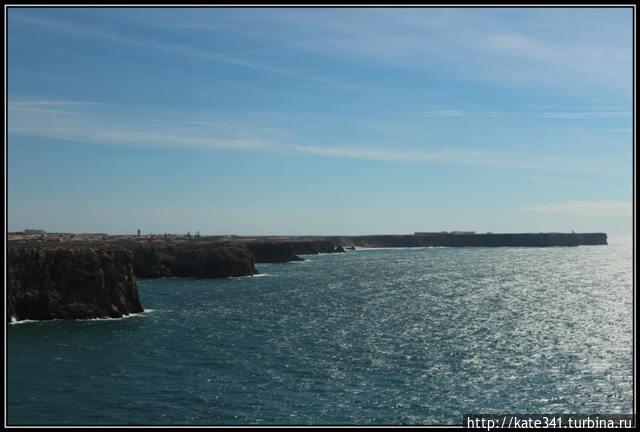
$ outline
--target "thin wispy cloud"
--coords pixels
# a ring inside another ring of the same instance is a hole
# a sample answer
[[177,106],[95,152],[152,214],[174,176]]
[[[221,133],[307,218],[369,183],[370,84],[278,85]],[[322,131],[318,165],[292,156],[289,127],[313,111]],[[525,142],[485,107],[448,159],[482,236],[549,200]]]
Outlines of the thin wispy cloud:
[[62,21],[21,14],[12,13],[11,18],[44,26],[64,31],[75,36],[84,35],[104,39],[121,44],[168,52],[175,54],[209,60],[284,76],[325,84],[336,84],[335,82],[327,78],[280,67],[273,66],[246,59],[225,54],[212,52],[187,45],[168,42],[163,42],[153,39],[143,39],[80,25],[67,23]]
[[574,180],[562,178],[543,176],[530,176],[529,178],[536,181],[551,184],[557,184],[575,186],[584,186],[586,182]]
[[[606,133],[610,132],[619,133],[629,133],[633,131],[633,129],[631,128],[600,128],[596,131]],[[593,132],[593,130],[590,131]]]
[[461,117],[466,115],[463,111],[455,110],[434,110],[432,111],[413,111],[408,114],[419,116],[430,117]]
[[[571,92],[578,88],[596,87],[630,91],[632,69],[631,46],[619,43],[620,35],[610,28],[601,27],[589,37],[566,37],[567,26],[558,19],[546,21],[543,28],[517,27],[513,23],[527,23],[525,10],[507,18],[497,14],[486,20],[486,14],[461,9],[444,11],[424,9],[416,9],[410,14],[382,12],[378,10],[346,13],[327,18],[321,13],[316,14],[294,13],[273,14],[273,22],[284,22],[299,35],[292,43],[302,51],[340,58],[351,57],[362,63],[373,63],[392,68],[420,68],[428,71],[434,69],[434,63],[442,65],[452,76],[463,76],[472,81],[501,80],[535,83]],[[586,13],[584,23],[600,18],[594,12]],[[569,20],[572,14],[568,11],[563,11]],[[422,20],[426,25],[415,25]],[[587,24],[576,23],[577,28]]]
[[599,106],[589,105],[566,105],[552,104],[532,103],[528,103],[521,106],[526,110],[540,113],[541,112],[615,112],[628,111],[622,106],[600,105]]
[[530,58],[538,60],[545,60],[558,61],[559,58],[554,51],[532,38],[517,34],[499,34],[497,35],[491,35],[480,39],[479,43],[484,49],[499,52],[513,56]]
[[180,127],[188,126],[186,133],[188,137],[190,133],[201,135],[205,134],[214,136],[218,136],[227,138],[256,140],[261,142],[280,143],[272,147],[282,147],[282,142],[286,142],[291,137],[291,130],[284,128],[261,124],[259,122],[245,121],[199,120],[179,120],[175,121],[167,120],[164,121],[165,125],[170,124],[181,125]]
[[74,108],[88,107],[92,106],[103,105],[103,103],[83,101],[61,100],[26,100],[22,101],[10,101],[8,104],[9,111],[26,111],[56,114],[63,114],[80,115],[84,113],[80,111],[71,111],[67,109],[59,109],[60,107],[65,108],[69,107],[73,109]]
[[228,126],[230,125],[234,126],[238,124],[232,123],[233,124],[228,123],[218,122],[205,121],[187,120],[182,120],[178,123],[189,125],[204,126],[213,127]]
[[447,149],[422,149],[376,148],[350,145],[342,146],[318,146],[296,145],[290,148],[296,152],[327,157],[355,159],[370,161],[389,162],[429,162],[456,165],[465,165],[492,168],[519,169],[542,171],[590,172],[599,170],[596,161],[573,159],[569,161],[564,158],[556,158],[532,154],[523,154],[509,151],[491,150]]
[[632,203],[628,201],[600,200],[602,201],[573,201],[526,206],[521,209],[525,211],[541,213],[551,213],[574,217],[578,219],[584,218],[603,217],[601,218],[612,217],[626,217],[632,215]]
[[104,105],[104,103],[96,102],[81,101],[63,100],[27,100],[23,101],[13,101],[8,103],[14,107],[40,107],[44,106],[48,107],[53,106],[85,106],[100,105]]
[[497,33],[478,38],[476,47],[497,59],[502,59],[501,66],[504,67],[505,76],[514,80],[529,80],[547,83],[572,81],[572,86],[588,84],[589,86],[614,87],[618,89],[628,89],[631,81],[632,66],[630,53],[621,46],[614,46],[595,40],[588,41],[564,40],[535,37],[522,33],[510,32],[512,33]]
[[479,111],[479,114],[483,116],[492,117],[501,117],[507,114],[507,113],[499,111]]
[[473,111],[451,110],[433,110],[429,111],[412,111],[407,113],[408,115],[426,117],[468,117],[472,116],[495,117],[511,116],[526,117],[532,118],[537,117],[552,119],[577,119],[620,118],[628,118],[632,116],[632,112],[626,111],[555,111],[545,112],[515,111],[493,111],[487,110]]
[[[172,122],[162,121],[160,126],[137,126],[119,121],[93,118],[92,122],[83,121],[80,117],[67,117],[67,121],[49,117],[44,113],[40,116],[10,116],[9,133],[27,135],[94,144],[120,145],[155,148],[196,148],[241,151],[274,152],[368,161],[409,163],[424,162],[454,165],[464,165],[493,168],[552,171],[589,172],[600,170],[601,160],[593,161],[577,158],[566,159],[502,150],[451,148],[440,148],[432,144],[419,149],[412,148],[353,145],[309,145],[305,143],[288,143],[288,133],[283,141],[265,138],[266,133],[275,131],[277,137],[283,137],[283,129],[258,127],[229,123],[225,129],[206,134],[201,123],[205,123],[206,129],[215,123],[184,120]],[[184,124],[180,129],[173,129],[169,124]],[[214,136],[219,132],[226,136]]]
[[[10,135],[14,134],[40,137],[59,140],[84,143],[88,145],[95,144],[150,148],[188,148],[220,150],[262,152],[269,151],[285,151],[288,147],[257,137],[264,134],[265,129],[232,123],[223,125],[235,135],[245,135],[253,133],[256,137],[207,136],[202,130],[202,126],[211,127],[221,127],[219,123],[192,121],[170,121],[157,119],[154,123],[160,123],[160,126],[138,127],[115,120],[95,122],[89,122],[81,120],[63,121],[58,117],[50,115],[50,110],[40,110],[41,116],[11,115],[8,130]],[[180,128],[170,126],[171,125],[185,124]]]
[[117,124],[106,125],[74,124],[63,125],[49,122],[10,125],[9,134],[19,134],[91,144],[123,145],[137,147],[160,148],[197,148],[242,151],[261,151],[272,150],[276,148],[273,144],[257,139],[211,138],[185,134],[174,134],[142,129],[136,130]]
[[566,119],[583,119],[604,118],[608,118],[631,117],[631,112],[619,111],[586,111],[582,112],[545,112],[540,115],[545,118]]
[[[8,11],[9,124],[7,141],[12,153],[12,197],[29,205],[45,200],[60,208],[74,208],[102,191],[117,205],[127,209],[152,186],[163,192],[148,197],[149,205],[170,201],[195,214],[203,193],[233,212],[250,205],[242,198],[261,188],[257,199],[272,206],[275,220],[285,207],[314,208],[327,196],[336,197],[338,205],[358,215],[366,202],[373,219],[393,201],[393,214],[423,222],[431,207],[466,224],[461,207],[478,204],[472,218],[500,219],[507,226],[539,221],[558,222],[557,213],[588,210],[616,207],[581,200],[630,198],[619,189],[630,185],[632,176],[632,16],[618,8],[585,9],[369,8],[36,8],[14,8]],[[520,202],[529,196],[530,209],[515,216],[504,207]],[[109,193],[120,182],[137,190],[135,194]],[[319,183],[315,174],[332,170],[330,180]],[[281,185],[290,184],[291,194],[281,195]],[[321,220],[331,220],[321,212],[315,212]],[[53,178],[51,187],[39,187]],[[426,192],[429,200],[415,198]]]
[[41,108],[37,108],[28,106],[15,106],[10,108],[11,111],[17,110],[20,111],[27,111],[40,112],[56,114],[66,114],[79,115],[83,113],[75,111],[58,110]]

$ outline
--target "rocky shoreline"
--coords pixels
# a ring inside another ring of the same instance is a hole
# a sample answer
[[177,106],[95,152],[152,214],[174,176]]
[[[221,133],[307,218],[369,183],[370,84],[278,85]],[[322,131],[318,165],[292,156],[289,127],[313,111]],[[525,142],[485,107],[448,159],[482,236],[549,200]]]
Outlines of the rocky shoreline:
[[258,273],[254,263],[276,263],[303,260],[298,254],[309,254],[343,252],[343,248],[328,241],[261,241],[229,242],[203,239],[190,241],[106,238],[72,242],[62,242],[49,238],[38,237],[7,243],[7,321],[69,319],[116,318],[144,311],[139,299],[137,278],[183,277],[212,278],[254,275]]
[[281,263],[302,260],[301,254],[339,253],[359,247],[413,247],[436,246],[463,247],[496,247],[505,246],[538,247],[592,245],[607,245],[607,237],[605,233],[469,234],[429,233],[417,235],[344,236],[324,237],[246,237],[226,236],[195,238],[180,236],[129,236],[83,235],[62,238],[56,235],[10,236],[7,249],[6,309],[8,320],[30,320],[116,318],[144,311],[139,299],[137,278],[182,277],[209,278],[257,275],[256,263]]

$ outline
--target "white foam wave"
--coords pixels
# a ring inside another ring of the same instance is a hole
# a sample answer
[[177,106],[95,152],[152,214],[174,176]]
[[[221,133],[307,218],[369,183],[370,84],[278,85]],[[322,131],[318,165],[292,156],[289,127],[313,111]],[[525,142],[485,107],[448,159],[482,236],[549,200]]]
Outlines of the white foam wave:
[[139,313],[126,314],[121,317],[117,318],[106,317],[102,318],[71,319],[63,319],[41,320],[32,320],[28,319],[22,320],[18,320],[14,317],[11,317],[11,321],[7,324],[12,325],[17,325],[33,323],[42,323],[64,321],[114,321],[126,319],[130,318],[141,317],[145,315],[156,311],[153,309],[145,309],[143,312]]
[[23,320],[18,320],[14,317],[11,317],[11,319],[9,323],[7,324],[11,325],[15,325],[33,323],[39,322],[41,321],[35,320],[27,320],[29,319]]
[[234,279],[238,279],[251,278],[260,277],[271,276],[271,274],[267,273],[256,273],[258,274],[239,276],[231,276],[227,278]]
[[116,318],[107,317],[101,318],[97,318],[81,319],[75,321],[106,321],[119,320],[138,317],[142,316],[146,313],[152,311],[150,310],[145,310],[144,312],[140,313],[136,313],[124,315],[122,317]]

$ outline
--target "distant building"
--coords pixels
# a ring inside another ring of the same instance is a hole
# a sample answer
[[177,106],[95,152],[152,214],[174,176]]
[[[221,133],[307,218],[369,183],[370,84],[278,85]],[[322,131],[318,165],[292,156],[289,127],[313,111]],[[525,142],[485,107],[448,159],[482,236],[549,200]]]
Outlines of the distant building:
[[41,229],[25,229],[24,232],[25,235],[42,235],[46,234],[46,231]]
[[470,235],[475,234],[475,231],[452,231],[451,234],[458,235]]

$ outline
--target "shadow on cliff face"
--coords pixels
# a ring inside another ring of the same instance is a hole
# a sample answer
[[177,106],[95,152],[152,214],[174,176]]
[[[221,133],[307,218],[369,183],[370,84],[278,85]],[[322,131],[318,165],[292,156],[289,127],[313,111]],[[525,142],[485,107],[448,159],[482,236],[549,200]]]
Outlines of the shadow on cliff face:
[[153,278],[174,276],[181,277],[189,277],[206,278],[253,275],[257,273],[254,257],[248,249],[242,245],[165,245],[161,246],[151,245],[142,245],[133,249],[134,259],[134,273],[141,278]]
[[133,313],[143,312],[139,299],[137,282],[133,270],[131,252],[124,250],[107,250],[19,247],[9,247],[7,253],[7,319],[21,320],[28,319],[38,320],[102,318],[106,317],[117,318]]
[[28,242],[9,245],[7,257],[7,320],[41,320],[62,319],[115,318],[144,311],[140,303],[136,278],[181,277],[209,278],[253,275],[257,273],[255,262],[282,262],[302,260],[297,254],[328,252],[338,251],[331,242],[271,242],[267,241],[239,243],[191,242],[164,242],[159,244],[125,241],[116,245],[104,243],[68,244],[37,244]]

